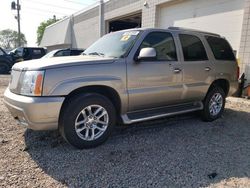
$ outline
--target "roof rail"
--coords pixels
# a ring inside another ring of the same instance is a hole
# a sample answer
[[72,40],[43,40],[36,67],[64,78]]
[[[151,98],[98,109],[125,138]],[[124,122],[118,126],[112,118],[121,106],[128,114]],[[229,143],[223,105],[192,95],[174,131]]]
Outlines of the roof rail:
[[203,31],[194,29],[187,28],[177,27],[172,27],[172,26],[167,29],[171,30],[175,30],[186,31],[190,31],[204,34],[213,35],[219,37],[221,37],[219,34],[208,32]]

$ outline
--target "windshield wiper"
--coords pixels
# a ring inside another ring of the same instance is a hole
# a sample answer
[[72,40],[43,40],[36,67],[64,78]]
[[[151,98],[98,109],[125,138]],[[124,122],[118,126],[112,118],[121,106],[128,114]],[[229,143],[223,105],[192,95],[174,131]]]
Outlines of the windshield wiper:
[[102,53],[96,52],[90,52],[92,53],[88,53],[88,55],[92,55],[101,56],[106,56]]

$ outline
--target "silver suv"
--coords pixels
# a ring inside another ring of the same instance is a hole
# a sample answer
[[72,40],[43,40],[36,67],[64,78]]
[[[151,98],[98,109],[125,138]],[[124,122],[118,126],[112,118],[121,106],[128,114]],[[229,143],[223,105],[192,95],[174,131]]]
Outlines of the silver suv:
[[12,70],[11,81],[4,95],[6,105],[13,116],[23,125],[35,130],[43,130],[58,129],[67,142],[78,148],[90,148],[101,144],[107,139],[117,122],[127,124],[195,111],[200,111],[202,118],[206,121],[212,121],[220,117],[224,110],[225,98],[235,93],[238,87],[238,77],[239,71],[235,56],[228,42],[222,37],[216,34],[179,28],[170,28],[166,30],[158,29],[135,29],[116,32],[106,35],[85,50],[83,55],[72,57],[64,57],[36,60],[15,64]]

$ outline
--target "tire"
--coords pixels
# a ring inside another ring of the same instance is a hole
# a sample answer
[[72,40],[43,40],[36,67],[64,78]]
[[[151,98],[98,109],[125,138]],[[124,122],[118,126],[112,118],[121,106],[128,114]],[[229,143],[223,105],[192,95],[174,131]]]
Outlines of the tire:
[[64,106],[61,113],[59,121],[59,131],[66,141],[75,147],[79,149],[83,149],[92,148],[100,145],[106,141],[111,134],[112,130],[116,123],[116,113],[114,105],[110,101],[109,99],[104,96],[97,94],[86,94],[84,95],[78,95],[70,99]]
[[10,68],[7,63],[3,62],[0,62],[0,74],[5,74],[9,73],[10,69]]
[[203,102],[204,106],[204,108],[201,112],[202,118],[204,121],[211,122],[221,117],[221,116],[224,111],[226,98],[225,93],[222,88],[218,87],[215,87],[211,90],[210,90],[205,99]]

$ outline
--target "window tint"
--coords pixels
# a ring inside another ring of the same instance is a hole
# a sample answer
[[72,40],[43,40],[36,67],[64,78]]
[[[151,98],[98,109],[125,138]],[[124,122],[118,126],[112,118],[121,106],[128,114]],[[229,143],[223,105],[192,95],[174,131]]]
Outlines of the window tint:
[[70,50],[62,50],[58,52],[54,55],[55,57],[62,56],[70,56]]
[[181,42],[184,58],[185,61],[201,61],[209,59],[207,57],[207,55],[205,49],[201,41],[198,37],[191,35],[184,34],[180,34],[179,37]]
[[235,60],[235,57],[233,52],[229,44],[225,39],[216,37],[208,36],[206,36],[207,42],[208,40],[209,46],[210,46],[215,57],[215,59],[220,60]]
[[157,56],[157,60],[174,61],[176,61],[177,60],[176,49],[173,37],[172,36],[170,33],[162,32],[155,32],[148,34],[142,43],[140,47],[140,51],[143,48],[151,47],[155,48]]
[[33,49],[33,54],[36,55],[41,55],[42,53],[43,52],[39,49]]
[[83,51],[79,50],[71,50],[71,55],[74,55],[72,56],[76,55],[80,55]]

